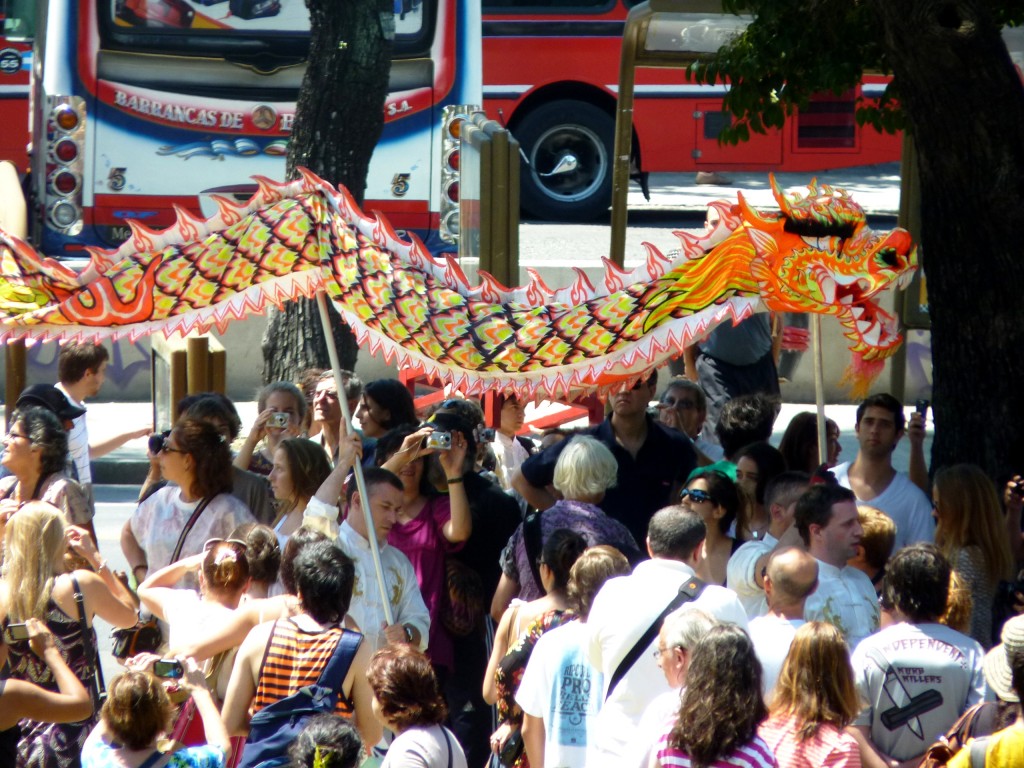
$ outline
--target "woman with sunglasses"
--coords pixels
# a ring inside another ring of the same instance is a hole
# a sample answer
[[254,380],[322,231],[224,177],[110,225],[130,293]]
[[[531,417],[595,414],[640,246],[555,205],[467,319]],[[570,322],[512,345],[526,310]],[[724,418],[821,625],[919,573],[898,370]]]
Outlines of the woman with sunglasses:
[[[168,436],[162,440],[157,452],[162,476],[170,483],[140,503],[122,530],[121,547],[137,581],[142,582],[148,574],[170,564],[179,541],[183,537],[178,559],[202,553],[204,543],[212,538],[227,538],[234,527],[255,520],[245,504],[231,495],[232,467],[228,441],[212,424],[186,416],[179,420]],[[189,574],[184,580],[185,586],[194,587],[195,579]]]
[[[199,641],[231,618],[249,584],[250,572],[246,557],[246,542],[239,540],[212,539],[206,542],[203,552],[177,561],[149,575],[138,587],[139,599],[150,612],[168,625],[168,644],[170,648],[179,648]],[[216,701],[221,701],[226,691],[234,655],[233,650],[204,662],[203,667]],[[199,591],[173,588],[189,573],[198,575]]]
[[44,501],[60,509],[68,524],[82,526],[95,541],[92,519],[93,510],[81,486],[66,475],[68,448],[67,435],[57,417],[49,410],[37,406],[17,409],[12,414],[10,427],[4,441],[5,449],[1,463],[11,474],[0,481],[0,514],[10,515],[30,500]]
[[703,557],[695,572],[700,578],[712,584],[725,585],[728,560],[742,542],[729,536],[728,532],[739,510],[741,501],[737,486],[729,477],[715,470],[703,470],[691,475],[686,487],[680,494],[682,505],[700,516],[704,521],[707,531],[703,547]]

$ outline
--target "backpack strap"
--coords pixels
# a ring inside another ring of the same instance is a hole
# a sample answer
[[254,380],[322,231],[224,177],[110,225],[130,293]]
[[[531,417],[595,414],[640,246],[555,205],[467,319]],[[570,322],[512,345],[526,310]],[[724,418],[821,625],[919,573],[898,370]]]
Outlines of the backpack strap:
[[541,518],[542,512],[538,511],[527,516],[523,524],[523,534],[525,550],[530,569],[536,584],[542,595],[546,594],[541,580],[538,561],[542,552],[542,527]]
[[707,584],[694,575],[685,581],[679,588],[678,592],[664,609],[640,637],[619,664],[612,675],[606,693],[606,700],[620,681],[646,650],[657,635],[666,616],[685,603],[696,599],[703,591]]
[[336,706],[338,698],[342,693],[343,683],[363,638],[362,634],[341,628],[342,633],[331,657],[318,678],[317,685],[322,688],[330,688],[332,700],[332,709]]

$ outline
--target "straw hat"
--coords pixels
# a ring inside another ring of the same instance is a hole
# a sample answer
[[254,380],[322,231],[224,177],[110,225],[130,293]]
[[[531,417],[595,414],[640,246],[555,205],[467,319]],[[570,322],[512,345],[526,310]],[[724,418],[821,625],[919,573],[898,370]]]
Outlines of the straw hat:
[[1004,625],[1001,634],[1002,643],[987,653],[984,660],[984,674],[989,686],[999,699],[1008,702],[1019,702],[1020,700],[1012,685],[1012,675],[1010,663],[1010,657],[1015,654],[1024,654],[1024,616],[1018,616],[1008,620]]

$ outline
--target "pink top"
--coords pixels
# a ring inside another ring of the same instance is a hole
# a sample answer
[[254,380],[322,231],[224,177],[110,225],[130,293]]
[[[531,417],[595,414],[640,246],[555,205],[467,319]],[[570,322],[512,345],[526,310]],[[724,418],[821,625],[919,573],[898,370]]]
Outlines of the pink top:
[[423,599],[429,612],[430,620],[427,654],[434,663],[451,669],[454,664],[453,644],[441,621],[441,610],[446,589],[445,557],[448,552],[457,551],[463,545],[449,543],[441,531],[451,516],[449,499],[445,496],[429,497],[417,517],[406,523],[396,523],[388,534],[388,542],[408,557],[414,569]]
[[795,716],[783,717],[768,718],[759,728],[759,735],[774,752],[779,765],[795,768],[861,768],[860,754],[856,740],[831,724],[821,724],[813,738],[800,742],[796,734],[800,725]]
[[[777,762],[767,744],[756,734],[750,741],[712,763],[708,768],[779,768],[780,765],[789,768],[786,762]],[[692,762],[690,755],[682,750],[671,747],[667,744],[671,726],[669,731],[662,736],[656,747],[658,764],[664,768],[691,768]]]

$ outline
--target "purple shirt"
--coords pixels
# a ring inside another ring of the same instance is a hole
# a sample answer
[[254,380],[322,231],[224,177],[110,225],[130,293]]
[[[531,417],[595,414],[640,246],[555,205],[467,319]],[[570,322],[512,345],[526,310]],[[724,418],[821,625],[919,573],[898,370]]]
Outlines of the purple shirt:
[[423,599],[430,616],[430,624],[427,653],[434,663],[452,669],[454,662],[453,642],[443,627],[441,612],[446,585],[445,554],[461,548],[462,544],[452,544],[444,536],[442,530],[451,517],[450,502],[447,496],[429,497],[416,518],[406,523],[396,523],[389,533],[387,542],[407,556],[414,569]]
[[[619,549],[633,565],[644,558],[627,526],[609,517],[597,505],[571,500],[560,500],[541,514],[541,548],[554,530],[567,528],[577,532],[586,540],[588,546],[609,545]],[[523,528],[524,524],[520,524],[509,540],[501,555],[500,561],[503,573],[521,586],[517,598],[526,601],[537,599],[543,595],[541,588],[535,581],[527,553]]]

